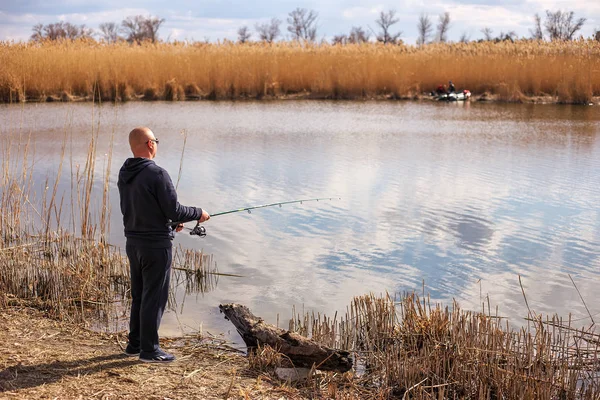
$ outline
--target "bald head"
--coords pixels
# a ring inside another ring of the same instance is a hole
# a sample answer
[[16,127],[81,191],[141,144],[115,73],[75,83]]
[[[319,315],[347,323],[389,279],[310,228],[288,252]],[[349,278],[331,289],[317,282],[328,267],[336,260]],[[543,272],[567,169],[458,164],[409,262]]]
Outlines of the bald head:
[[152,159],[156,154],[157,147],[156,138],[153,132],[149,128],[145,127],[136,127],[130,132],[129,137],[129,143],[134,157],[140,157]]

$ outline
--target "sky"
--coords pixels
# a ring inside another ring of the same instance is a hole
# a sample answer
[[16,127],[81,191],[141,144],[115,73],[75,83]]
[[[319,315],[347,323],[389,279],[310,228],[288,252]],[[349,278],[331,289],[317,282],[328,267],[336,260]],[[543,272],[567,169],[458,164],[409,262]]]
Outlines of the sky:
[[318,15],[318,39],[331,39],[333,35],[349,32],[352,26],[360,26],[367,30],[377,31],[375,21],[381,11],[396,10],[399,22],[392,28],[392,32],[403,31],[402,38],[408,44],[416,43],[418,15],[427,14],[436,23],[439,15],[449,11],[451,19],[449,40],[457,41],[463,34],[472,41],[484,37],[480,30],[487,26],[495,33],[514,31],[519,37],[530,36],[529,30],[533,28],[533,16],[537,13],[543,16],[546,10],[574,11],[576,17],[588,18],[580,34],[589,38],[595,30],[600,28],[600,0],[505,0],[501,1],[485,0],[376,0],[372,1],[356,0],[281,0],[277,1],[257,0],[252,1],[232,0],[171,0],[167,2],[155,0],[113,0],[97,1],[73,0],[0,0],[0,40],[25,41],[30,38],[32,25],[64,21],[97,29],[102,22],[119,22],[131,15],[158,16],[166,20],[159,33],[161,40],[207,40],[212,42],[224,38],[235,40],[239,26],[247,25],[254,32],[255,24],[269,21],[274,16],[283,21],[282,32],[287,33],[285,21],[288,13],[297,7],[316,10]]

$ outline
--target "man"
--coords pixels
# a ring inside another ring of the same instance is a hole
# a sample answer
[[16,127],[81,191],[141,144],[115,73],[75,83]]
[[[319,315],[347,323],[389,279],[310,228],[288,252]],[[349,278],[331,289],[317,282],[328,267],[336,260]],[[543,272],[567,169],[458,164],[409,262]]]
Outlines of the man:
[[449,81],[448,93],[451,94],[451,93],[455,93],[456,90],[454,84],[453,85],[452,81]]
[[[167,302],[171,270],[173,229],[166,225],[171,221],[185,222],[195,220],[202,222],[207,221],[210,217],[208,213],[200,208],[183,206],[178,203],[177,196],[170,177],[166,171],[153,162],[157,153],[159,141],[151,130],[145,127],[139,127],[132,130],[129,135],[129,142],[133,156],[125,161],[119,173],[118,186],[126,240],[126,251],[130,264],[132,306],[131,307],[129,341],[125,353],[130,356],[138,356],[141,361],[147,362],[164,363],[174,361],[176,357],[161,350],[159,346],[158,328]],[[177,231],[183,228],[179,225]]]

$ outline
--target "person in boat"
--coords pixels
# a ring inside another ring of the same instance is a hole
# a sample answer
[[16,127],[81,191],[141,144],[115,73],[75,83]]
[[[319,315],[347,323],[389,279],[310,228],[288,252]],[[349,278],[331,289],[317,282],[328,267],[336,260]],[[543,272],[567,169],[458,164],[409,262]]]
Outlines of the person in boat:
[[447,91],[444,85],[439,85],[436,89],[435,93],[438,95],[448,94],[447,93]]
[[[129,356],[138,356],[141,362],[167,363],[175,360],[174,356],[160,349],[158,331],[168,297],[172,257],[172,240],[174,236],[173,229],[167,224],[172,221],[186,222],[196,220],[203,222],[209,220],[210,214],[198,207],[189,207],[181,205],[177,199],[177,194],[168,173],[153,161],[157,153],[159,141],[148,127],[139,127],[132,130],[129,135],[129,143],[133,157],[126,160],[119,172],[118,186],[126,240],[126,251],[130,265],[131,293],[132,297],[128,343],[124,353]],[[183,229],[181,223],[175,231]]]
[[456,91],[454,84],[453,85],[452,81],[449,81],[448,92],[448,94],[455,93]]

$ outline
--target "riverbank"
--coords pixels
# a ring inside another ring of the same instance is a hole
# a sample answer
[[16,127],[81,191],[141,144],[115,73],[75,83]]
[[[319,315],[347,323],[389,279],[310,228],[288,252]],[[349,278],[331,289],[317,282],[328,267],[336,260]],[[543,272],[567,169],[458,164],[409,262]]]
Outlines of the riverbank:
[[600,42],[591,40],[560,42],[541,42],[522,40],[517,42],[434,44],[418,47],[375,44],[344,45],[285,43],[213,44],[184,42],[131,45],[125,43],[109,44],[81,41],[67,41],[36,43],[0,43],[0,58],[4,61],[0,68],[0,102],[94,99],[109,102],[119,102],[139,99],[176,101],[190,99],[272,99],[305,98],[328,99],[417,99],[452,80],[458,90],[469,89],[476,97],[485,95],[500,101],[526,101],[539,97],[552,98],[559,103],[587,104],[600,95],[600,75],[593,72],[600,69]]
[[[285,356],[265,347],[247,357],[218,338],[190,335],[178,338],[163,338],[160,346],[179,357],[177,361],[169,365],[145,364],[124,355],[125,333],[104,334],[90,331],[79,325],[48,319],[43,312],[23,305],[6,306],[0,310],[0,335],[4,348],[0,355],[0,397],[20,399],[37,398],[75,398],[186,399],[320,399],[409,398],[416,399],[441,398],[477,398],[596,399],[600,390],[598,373],[600,336],[590,327],[578,328],[557,317],[547,318],[530,313],[529,325],[514,332],[500,315],[460,311],[457,302],[450,308],[432,304],[414,295],[396,299],[371,296],[356,297],[345,318],[341,320],[298,318],[290,328],[325,345],[354,349],[355,366],[352,371],[341,373],[319,371],[294,384],[276,377],[275,367],[290,367]],[[17,299],[8,302],[19,304]]]
[[125,332],[106,334],[94,332],[83,328],[79,325],[49,319],[41,311],[26,307],[8,307],[0,310],[0,339],[3,349],[0,353],[0,398],[15,399],[76,399],[80,398],[95,399],[125,398],[130,399],[190,399],[194,398],[211,399],[298,399],[305,398],[298,390],[290,387],[283,382],[271,381],[269,376],[250,369],[246,356],[206,338],[198,336],[190,336],[174,339],[162,339],[161,345],[178,357],[177,361],[167,366],[142,363],[135,358],[125,356],[121,348],[126,342]]
[[[276,101],[321,100],[350,101],[404,101],[437,102],[437,97],[426,93],[400,96],[392,95],[385,95],[365,97],[337,97],[329,95],[306,93],[302,93],[283,95],[267,95],[255,97],[243,97],[233,98],[229,97],[217,98],[204,94],[183,95],[175,100],[166,98],[155,94],[148,98],[145,94],[133,95],[125,100],[118,100],[118,102],[145,101],[186,101],[190,102],[197,101]],[[509,99],[496,94],[485,93],[473,96],[467,102],[519,103],[540,104],[600,105],[600,96],[591,97],[587,103],[566,101],[556,96],[527,96],[521,93],[514,93]],[[64,92],[44,97],[31,99],[21,99],[21,103],[79,102],[95,102],[99,100],[91,96],[75,96]]]

